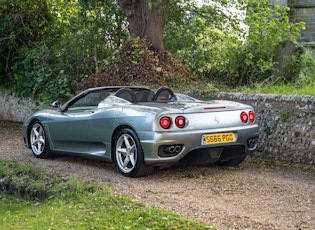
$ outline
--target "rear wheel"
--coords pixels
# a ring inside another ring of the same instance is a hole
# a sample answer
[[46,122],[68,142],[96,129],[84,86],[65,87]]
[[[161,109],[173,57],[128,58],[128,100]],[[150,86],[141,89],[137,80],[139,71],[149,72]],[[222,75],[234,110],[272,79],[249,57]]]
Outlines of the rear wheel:
[[118,132],[115,139],[114,144],[115,147],[114,152],[114,160],[116,165],[119,170],[124,176],[131,177],[135,177],[144,176],[149,174],[153,171],[154,167],[144,164],[144,157],[140,142],[137,136],[134,131],[128,128],[126,128]]
[[44,129],[42,125],[39,121],[35,121],[37,122],[32,123],[29,132],[29,140],[32,151],[35,157],[40,158],[47,158],[51,156],[52,156],[46,134]]

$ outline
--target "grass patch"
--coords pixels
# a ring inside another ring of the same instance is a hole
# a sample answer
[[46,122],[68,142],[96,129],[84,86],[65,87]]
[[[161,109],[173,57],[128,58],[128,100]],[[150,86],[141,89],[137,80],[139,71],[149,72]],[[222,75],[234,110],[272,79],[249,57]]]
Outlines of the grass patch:
[[240,91],[244,93],[263,94],[269,94],[290,95],[311,95],[311,96],[315,95],[315,81],[308,84],[303,85],[295,84],[274,84],[276,85],[268,84],[264,85],[258,84],[254,84],[250,86],[245,86],[240,88]]
[[[189,220],[171,212],[155,207],[149,208],[142,204],[134,201],[127,197],[123,197],[113,194],[109,187],[79,182],[75,178],[71,180],[66,180],[57,176],[47,175],[43,172],[26,165],[20,165],[14,162],[0,159],[0,229],[110,229],[215,229],[201,223]],[[45,190],[44,195],[38,196],[39,192]],[[18,187],[20,192],[13,191]]]

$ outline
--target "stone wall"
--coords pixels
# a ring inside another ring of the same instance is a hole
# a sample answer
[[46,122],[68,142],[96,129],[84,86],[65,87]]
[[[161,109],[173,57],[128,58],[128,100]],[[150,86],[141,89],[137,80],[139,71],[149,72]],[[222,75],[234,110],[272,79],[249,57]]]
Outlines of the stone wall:
[[31,114],[36,110],[35,101],[28,98],[23,99],[16,97],[16,95],[6,90],[0,90],[0,120],[6,120],[18,122],[22,122]]
[[[315,96],[292,96],[270,95],[257,95],[233,93],[212,93],[201,96],[191,95],[197,98],[205,100],[231,100],[245,103],[253,106],[257,115],[257,119],[260,129],[260,138],[258,150],[252,154],[256,156],[271,159],[301,163],[311,164],[315,164]],[[0,91],[0,120],[7,120],[19,122],[23,122],[36,108],[34,100],[28,99],[20,99],[11,94],[7,91]]]

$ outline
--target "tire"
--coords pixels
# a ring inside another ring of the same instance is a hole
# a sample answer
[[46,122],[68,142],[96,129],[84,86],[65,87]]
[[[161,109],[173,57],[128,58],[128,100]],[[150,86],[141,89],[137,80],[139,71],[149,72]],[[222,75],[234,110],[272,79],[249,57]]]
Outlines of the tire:
[[129,177],[136,177],[145,176],[149,174],[153,171],[154,167],[144,164],[144,157],[140,142],[135,132],[129,128],[125,128],[118,132],[114,141],[114,161],[118,169],[124,176]]
[[42,124],[38,121],[35,122],[30,125],[29,136],[29,141],[31,149],[35,157],[45,159],[43,158],[48,158],[52,156],[53,155],[50,150],[49,143],[44,129]]
[[242,156],[244,157],[241,157],[233,159],[227,161],[219,162],[221,161],[215,162],[215,165],[220,166],[237,166],[243,162],[245,160],[246,156]]

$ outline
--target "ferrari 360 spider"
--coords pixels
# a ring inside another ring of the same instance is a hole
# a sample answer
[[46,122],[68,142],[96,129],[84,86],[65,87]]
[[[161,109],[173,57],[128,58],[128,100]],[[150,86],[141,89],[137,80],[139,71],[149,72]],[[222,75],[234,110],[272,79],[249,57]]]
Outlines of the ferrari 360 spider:
[[115,163],[119,171],[124,175],[130,177],[144,176],[150,174],[155,167],[168,167],[178,163],[193,165],[215,164],[225,166],[235,166],[241,163],[249,152],[256,149],[259,131],[254,110],[251,106],[236,102],[219,100],[202,101],[183,94],[173,92],[170,88],[162,87],[154,92],[146,87],[114,86],[87,89],[63,104],[57,101],[52,104],[52,108],[40,110],[31,115],[23,125],[22,129],[25,145],[32,150],[36,158],[47,158],[57,154],[63,154],[87,157]]

